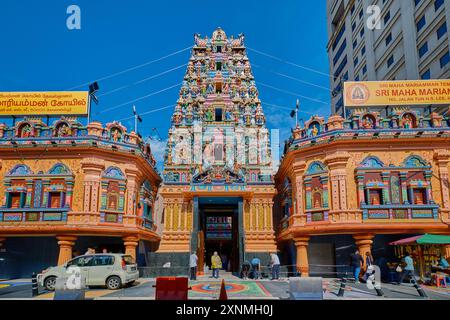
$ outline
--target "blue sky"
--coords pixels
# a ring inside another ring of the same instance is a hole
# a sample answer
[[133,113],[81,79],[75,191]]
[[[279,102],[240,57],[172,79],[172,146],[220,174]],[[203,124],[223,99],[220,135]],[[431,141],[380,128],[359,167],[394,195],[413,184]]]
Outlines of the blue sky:
[[[211,36],[214,29],[219,26],[229,35],[243,33],[248,47],[317,71],[311,72],[252,51],[248,53],[267,118],[269,128],[281,130],[281,140],[286,139],[294,122],[289,116],[289,110],[272,106],[295,107],[296,95],[300,95],[324,102],[315,102],[301,97],[301,109],[306,113],[299,115],[306,120],[311,113],[327,116],[330,109],[329,79],[325,74],[329,73],[326,46],[326,0],[314,1],[299,0],[283,1],[233,1],[155,1],[133,0],[124,1],[100,0],[1,0],[0,5],[0,32],[2,43],[0,54],[0,91],[54,91],[65,90],[171,54],[192,45],[194,33]],[[123,103],[145,96],[149,96],[134,103],[141,113],[175,104],[178,97],[179,85],[185,72],[185,65],[191,53],[187,50],[162,60],[99,82],[100,88],[100,105],[93,105],[92,118],[105,123],[126,118],[131,115],[133,103]],[[167,136],[173,107],[144,115],[139,132],[145,136],[149,136],[155,126],[164,140]],[[69,30],[66,26],[67,6],[77,4],[81,9],[81,30]],[[152,146],[159,160],[164,143]],[[134,120],[122,120],[123,124],[131,129]],[[133,83],[162,73],[161,76],[133,85]],[[307,85],[291,78],[313,83],[317,86]],[[122,87],[127,88],[101,96]],[[282,88],[282,92],[269,87]],[[169,87],[173,88],[157,93]],[[79,90],[87,89],[83,86]]]

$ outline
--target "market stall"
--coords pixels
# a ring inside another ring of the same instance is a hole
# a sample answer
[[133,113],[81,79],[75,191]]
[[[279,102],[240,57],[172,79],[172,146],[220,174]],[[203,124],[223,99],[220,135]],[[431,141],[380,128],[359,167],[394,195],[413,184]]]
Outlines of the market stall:
[[450,236],[426,234],[407,238],[392,242],[389,244],[394,246],[395,255],[401,260],[405,257],[406,252],[409,252],[414,261],[415,267],[422,281],[426,282],[430,281],[437,271],[450,274],[450,269],[448,268],[439,267],[439,260],[442,256],[448,259],[450,254]]

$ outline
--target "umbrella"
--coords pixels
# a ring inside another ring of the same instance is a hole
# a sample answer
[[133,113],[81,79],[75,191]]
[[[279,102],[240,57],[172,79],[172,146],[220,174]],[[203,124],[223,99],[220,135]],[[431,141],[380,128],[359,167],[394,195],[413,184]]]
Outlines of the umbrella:
[[396,241],[390,243],[390,245],[401,245],[422,244],[450,244],[450,236],[442,235],[423,234],[425,235],[421,235],[403,239]]

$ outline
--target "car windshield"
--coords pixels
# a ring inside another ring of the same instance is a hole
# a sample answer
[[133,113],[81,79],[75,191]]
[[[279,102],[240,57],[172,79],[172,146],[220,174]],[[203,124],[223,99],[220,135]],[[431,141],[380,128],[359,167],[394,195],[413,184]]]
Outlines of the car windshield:
[[124,256],[122,256],[122,258],[126,265],[130,265],[135,264],[133,257],[126,255]]

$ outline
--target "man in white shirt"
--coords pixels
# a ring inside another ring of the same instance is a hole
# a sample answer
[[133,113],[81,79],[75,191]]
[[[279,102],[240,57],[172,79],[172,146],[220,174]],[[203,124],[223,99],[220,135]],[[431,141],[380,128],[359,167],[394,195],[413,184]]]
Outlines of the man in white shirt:
[[197,264],[198,258],[195,252],[192,252],[191,256],[190,254],[190,280],[196,280],[197,270]]
[[272,280],[277,280],[279,279],[280,265],[280,261],[276,253],[274,253],[274,252],[270,254],[271,258],[272,276]]

